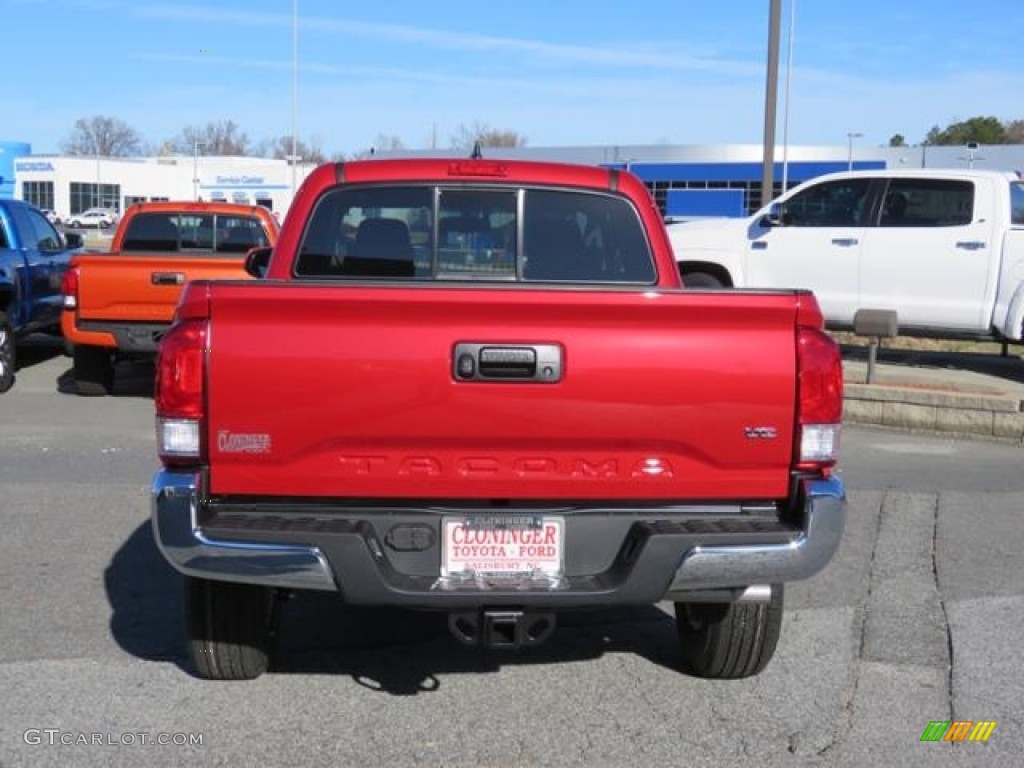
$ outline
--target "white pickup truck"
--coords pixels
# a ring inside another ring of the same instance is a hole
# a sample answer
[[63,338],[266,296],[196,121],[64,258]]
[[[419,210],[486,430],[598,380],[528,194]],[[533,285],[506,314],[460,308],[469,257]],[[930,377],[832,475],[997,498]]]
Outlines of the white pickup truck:
[[815,292],[830,328],[851,328],[858,309],[895,310],[900,334],[942,337],[973,337],[1020,341],[1024,332],[1024,182],[1014,173],[950,169],[889,169],[828,174],[801,184],[749,218],[697,220],[668,224],[670,239],[685,284],[691,287],[806,288]]

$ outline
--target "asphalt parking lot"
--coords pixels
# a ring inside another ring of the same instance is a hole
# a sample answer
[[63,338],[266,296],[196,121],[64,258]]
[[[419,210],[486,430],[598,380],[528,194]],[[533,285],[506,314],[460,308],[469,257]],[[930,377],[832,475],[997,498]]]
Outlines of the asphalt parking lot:
[[[520,655],[471,652],[456,645],[436,615],[348,608],[329,595],[302,595],[287,605],[280,652],[271,673],[251,683],[219,684],[194,678],[185,655],[180,580],[157,553],[149,528],[147,489],[154,468],[151,369],[144,365],[122,365],[114,397],[82,399],[70,394],[70,360],[42,344],[26,353],[15,389],[0,398],[5,433],[0,452],[0,635],[0,766],[241,764],[434,766],[925,765],[1019,765],[1024,738],[1024,671],[1016,660],[1023,627],[1020,511],[1022,447],[1004,439],[971,440],[852,425],[845,431],[842,468],[850,495],[849,523],[840,555],[820,576],[787,588],[787,614],[777,656],[759,678],[725,683],[700,681],[678,672],[672,621],[660,605],[567,616],[551,643]],[[930,721],[995,720],[988,743],[921,743]]]

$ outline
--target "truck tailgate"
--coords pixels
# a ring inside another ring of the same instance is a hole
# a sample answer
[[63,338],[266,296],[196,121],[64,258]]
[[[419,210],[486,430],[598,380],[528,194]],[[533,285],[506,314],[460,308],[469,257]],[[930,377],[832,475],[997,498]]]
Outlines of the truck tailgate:
[[170,256],[165,253],[124,253],[79,255],[78,314],[81,320],[114,320],[167,323],[171,321],[179,297],[185,284],[196,279],[237,279],[246,277],[244,270],[244,254],[220,255],[199,253],[186,256]]
[[[788,293],[592,291],[325,285],[263,282],[255,284],[212,283],[208,368],[207,435],[213,495],[449,499],[772,499],[786,497],[794,442],[796,318],[799,296]],[[456,344],[482,344],[501,349],[547,345],[560,351],[562,369],[557,381],[461,381],[456,374]]]

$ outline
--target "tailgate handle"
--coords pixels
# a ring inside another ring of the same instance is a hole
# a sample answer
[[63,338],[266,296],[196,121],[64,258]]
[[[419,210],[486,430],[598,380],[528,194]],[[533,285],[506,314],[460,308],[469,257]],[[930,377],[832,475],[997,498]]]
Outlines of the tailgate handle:
[[556,383],[562,379],[563,355],[561,346],[556,344],[497,344],[482,342],[463,342],[455,345],[453,357],[453,375],[456,380],[471,381]]
[[184,273],[176,272],[153,272],[151,275],[151,282],[155,285],[185,285],[185,277]]

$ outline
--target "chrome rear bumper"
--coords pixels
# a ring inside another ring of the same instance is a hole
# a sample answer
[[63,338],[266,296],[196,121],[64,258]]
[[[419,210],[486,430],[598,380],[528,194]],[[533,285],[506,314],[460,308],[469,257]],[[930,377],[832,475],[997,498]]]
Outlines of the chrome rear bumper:
[[729,546],[697,547],[687,552],[677,570],[666,599],[671,599],[671,593],[692,590],[723,588],[745,585],[783,583],[809,578],[822,570],[837,552],[845,526],[846,502],[844,485],[837,477],[824,480],[804,481],[803,518],[803,533],[796,541],[781,545]]
[[684,600],[765,599],[761,592],[745,588],[805,579],[819,572],[837,552],[845,525],[846,499],[840,479],[803,480],[801,532],[786,543],[747,543],[703,545],[678,535],[650,535],[632,562],[619,569],[615,578],[582,577],[565,591],[475,595],[462,591],[448,593],[414,585],[407,580],[399,584],[389,574],[363,534],[352,530],[329,560],[323,548],[309,544],[250,542],[209,538],[198,524],[200,477],[197,473],[163,470],[156,474],[152,488],[152,524],[158,547],[174,568],[189,576],[286,588],[343,591],[347,598],[356,602],[442,607],[454,601],[467,604],[479,601],[494,603],[525,602],[541,605],[635,604],[669,599]]
[[157,545],[170,564],[185,575],[218,580],[266,585],[287,588],[337,590],[328,561],[316,547],[211,540],[204,535],[198,524],[198,504],[199,474],[161,470],[154,478],[151,496],[153,529]]

